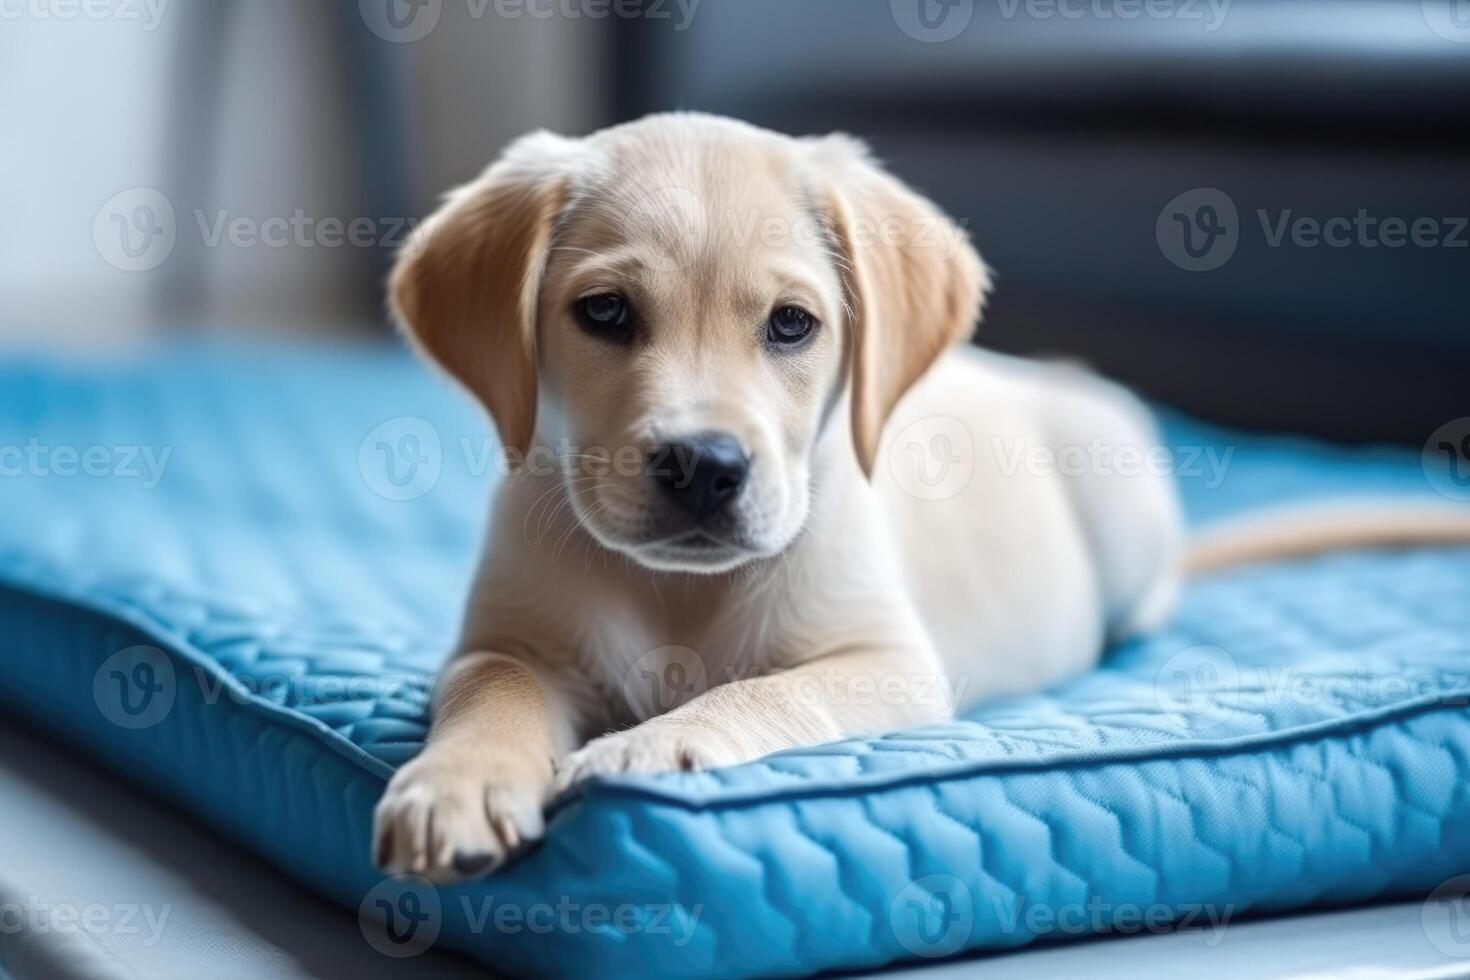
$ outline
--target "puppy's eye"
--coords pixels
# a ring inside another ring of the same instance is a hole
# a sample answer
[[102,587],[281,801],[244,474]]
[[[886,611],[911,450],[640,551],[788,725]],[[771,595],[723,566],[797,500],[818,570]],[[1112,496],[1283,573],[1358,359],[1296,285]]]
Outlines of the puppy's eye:
[[807,311],[799,307],[787,305],[779,308],[770,315],[767,330],[767,340],[773,344],[784,346],[793,346],[807,339],[814,331],[817,325],[816,319]]
[[615,293],[603,293],[586,297],[577,302],[574,309],[577,319],[583,328],[595,334],[620,338],[625,337],[631,327],[631,316],[626,299]]

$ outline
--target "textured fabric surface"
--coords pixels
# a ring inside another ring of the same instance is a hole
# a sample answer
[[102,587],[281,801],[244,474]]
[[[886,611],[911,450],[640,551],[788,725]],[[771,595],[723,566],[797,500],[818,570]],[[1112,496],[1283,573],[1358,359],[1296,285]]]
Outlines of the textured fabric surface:
[[[992,704],[946,726],[805,749],[719,772],[599,780],[557,807],[544,845],[489,881],[435,892],[411,881],[381,881],[367,861],[371,809],[388,774],[421,746],[431,676],[454,628],[496,473],[479,415],[399,352],[374,349],[292,351],[193,347],[123,365],[16,362],[0,367],[0,528],[0,702],[204,819],[312,888],[418,930],[396,953],[430,937],[510,971],[531,974],[802,974],[1136,927],[1137,919],[1191,921],[1423,893],[1470,867],[1470,721],[1470,552],[1460,549],[1345,554],[1228,572],[1192,584],[1167,631],[1114,652],[1097,671],[1058,690]],[[1350,493],[1427,495],[1418,454],[1253,437],[1170,418],[1168,427],[1192,519],[1204,523],[1264,503]]]

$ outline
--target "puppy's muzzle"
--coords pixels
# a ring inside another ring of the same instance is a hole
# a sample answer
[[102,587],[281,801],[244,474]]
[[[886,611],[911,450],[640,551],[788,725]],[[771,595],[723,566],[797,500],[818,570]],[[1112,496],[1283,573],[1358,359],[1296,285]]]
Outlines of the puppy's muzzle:
[[649,454],[649,472],[664,497],[670,504],[697,524],[729,508],[739,497],[747,481],[751,465],[750,457],[741,442],[727,433],[709,431],[658,447]]

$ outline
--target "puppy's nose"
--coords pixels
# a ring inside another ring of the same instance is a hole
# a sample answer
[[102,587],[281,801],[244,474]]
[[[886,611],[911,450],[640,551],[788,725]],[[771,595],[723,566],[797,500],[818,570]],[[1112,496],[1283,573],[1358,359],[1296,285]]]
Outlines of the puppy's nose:
[[696,519],[705,517],[732,503],[742,489],[750,470],[750,459],[741,443],[731,435],[719,432],[699,434],[658,447],[650,456],[650,474],[668,499]]

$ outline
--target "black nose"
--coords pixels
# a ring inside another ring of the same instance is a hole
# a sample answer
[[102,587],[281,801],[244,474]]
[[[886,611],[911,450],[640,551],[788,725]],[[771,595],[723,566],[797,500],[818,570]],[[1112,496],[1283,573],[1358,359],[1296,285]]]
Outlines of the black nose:
[[749,457],[738,440],[725,433],[713,432],[700,434],[661,446],[650,454],[650,474],[667,498],[697,520],[707,516],[730,504],[740,493],[750,469]]

